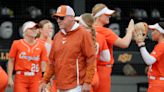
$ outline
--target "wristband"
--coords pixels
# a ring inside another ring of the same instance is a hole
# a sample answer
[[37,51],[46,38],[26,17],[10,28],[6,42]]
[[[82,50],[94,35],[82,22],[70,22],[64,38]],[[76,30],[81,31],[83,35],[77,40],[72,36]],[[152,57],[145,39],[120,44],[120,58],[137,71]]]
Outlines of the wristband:
[[140,47],[139,45],[139,49],[142,49],[140,48],[145,47],[145,45],[141,45]]

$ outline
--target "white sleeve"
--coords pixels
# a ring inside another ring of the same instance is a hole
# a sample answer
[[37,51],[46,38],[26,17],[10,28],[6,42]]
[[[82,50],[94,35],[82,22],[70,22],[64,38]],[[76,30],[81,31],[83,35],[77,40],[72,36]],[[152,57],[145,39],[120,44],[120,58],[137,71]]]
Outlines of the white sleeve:
[[141,55],[144,61],[147,65],[151,65],[155,63],[156,62],[156,58],[150,55],[146,49],[146,47],[141,47],[140,49]]
[[106,50],[104,50],[100,52],[100,60],[104,62],[109,62],[111,58],[110,57],[110,53],[108,49]]
[[47,52],[48,56],[49,56],[51,48],[51,44],[50,44],[46,42],[45,45]]

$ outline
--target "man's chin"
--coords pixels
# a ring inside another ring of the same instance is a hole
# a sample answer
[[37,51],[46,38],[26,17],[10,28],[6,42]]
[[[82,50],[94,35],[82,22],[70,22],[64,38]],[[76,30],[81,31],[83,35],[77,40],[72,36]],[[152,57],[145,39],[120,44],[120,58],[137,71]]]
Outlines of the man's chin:
[[60,29],[64,29],[64,27],[60,26],[62,27],[59,26]]

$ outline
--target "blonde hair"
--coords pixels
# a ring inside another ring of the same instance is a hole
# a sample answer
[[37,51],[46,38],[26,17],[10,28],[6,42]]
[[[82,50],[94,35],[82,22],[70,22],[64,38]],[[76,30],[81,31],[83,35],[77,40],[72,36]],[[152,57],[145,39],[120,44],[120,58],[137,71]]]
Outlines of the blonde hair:
[[104,4],[100,3],[98,4],[96,4],[92,9],[92,15],[94,16],[100,11],[106,7],[108,7]]
[[[46,19],[42,20],[41,20],[38,25],[40,27],[38,28],[43,28],[45,24],[50,23],[51,23],[51,21]],[[40,32],[39,32],[36,37],[37,38],[39,38],[41,34]]]
[[51,21],[46,19],[45,20],[41,20],[38,25],[39,25],[40,28],[43,28],[44,25],[48,23],[51,23]]
[[93,43],[94,45],[96,50],[97,50],[96,47],[97,47],[96,44],[96,32],[94,28],[92,26],[94,22],[94,17],[89,13],[84,13],[86,14],[82,14],[81,17],[82,19],[88,27],[85,28],[92,30],[91,31]]

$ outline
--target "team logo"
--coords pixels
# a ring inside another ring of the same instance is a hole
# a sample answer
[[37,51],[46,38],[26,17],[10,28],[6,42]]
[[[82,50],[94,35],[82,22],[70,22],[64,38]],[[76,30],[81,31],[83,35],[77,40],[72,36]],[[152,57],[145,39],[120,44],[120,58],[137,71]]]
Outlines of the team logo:
[[40,60],[39,56],[28,56],[27,57],[26,52],[22,52],[19,54],[19,58],[22,59],[27,59],[25,60],[30,61],[34,60],[35,61],[39,61]]

